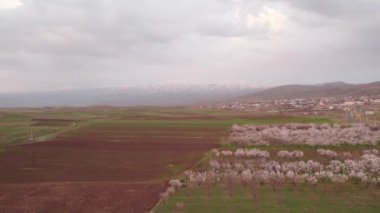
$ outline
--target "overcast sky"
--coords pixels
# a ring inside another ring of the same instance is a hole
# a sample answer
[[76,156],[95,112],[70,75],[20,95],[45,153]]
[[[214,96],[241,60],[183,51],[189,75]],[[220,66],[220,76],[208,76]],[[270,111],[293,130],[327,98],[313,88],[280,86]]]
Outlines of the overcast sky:
[[318,83],[334,81],[342,81],[358,83],[380,80],[380,0],[170,0],[0,0],[0,92],[51,90],[112,86],[143,85],[162,83],[192,84],[199,83],[247,83],[259,86],[277,85],[292,83]]

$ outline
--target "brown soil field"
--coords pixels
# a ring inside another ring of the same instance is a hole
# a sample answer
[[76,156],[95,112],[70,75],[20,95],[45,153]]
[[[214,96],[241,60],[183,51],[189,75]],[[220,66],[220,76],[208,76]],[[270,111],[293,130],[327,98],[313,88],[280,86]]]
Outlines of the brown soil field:
[[226,130],[222,128],[198,128],[174,127],[166,128],[145,127],[141,128],[120,124],[110,126],[104,125],[86,126],[64,134],[50,141],[26,144],[12,147],[0,155],[0,212],[144,212],[157,202],[159,193],[163,190],[167,180],[181,173],[195,164],[200,160],[205,151],[217,146],[222,136],[226,134]]
[[0,184],[0,212],[24,213],[25,212],[51,213],[62,212],[72,212],[76,213],[91,212],[95,213],[112,212],[119,213],[130,212],[134,212],[138,213],[147,211],[153,207],[157,201],[159,193],[164,190],[165,185],[161,184],[135,184],[106,182],[88,183],[73,183],[57,182],[59,183],[9,184]]

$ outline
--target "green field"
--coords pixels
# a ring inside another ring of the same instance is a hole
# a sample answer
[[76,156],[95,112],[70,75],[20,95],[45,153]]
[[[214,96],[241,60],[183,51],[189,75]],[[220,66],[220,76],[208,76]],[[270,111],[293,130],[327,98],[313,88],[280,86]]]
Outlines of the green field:
[[211,213],[216,212],[221,213],[240,212],[238,213],[259,212],[337,212],[341,213],[352,212],[365,212],[372,213],[380,212],[380,189],[377,187],[367,187],[363,185],[346,184],[342,185],[325,183],[315,186],[306,186],[302,185],[294,187],[285,186],[278,192],[274,192],[269,186],[259,186],[256,190],[256,197],[254,198],[249,189],[241,187],[236,187],[231,197],[226,189],[220,186],[213,190],[210,196],[205,188],[187,188],[179,190],[176,194],[165,203],[161,203],[155,212],[159,213],[174,212],[178,211],[177,203],[183,203],[183,212],[206,213]]
[[[232,124],[255,124],[259,125],[274,124],[297,123],[333,123],[333,120],[327,118],[313,117],[285,116],[278,116],[254,115],[247,113],[239,113],[216,110],[206,110],[183,108],[157,108],[149,107],[147,108],[109,108],[100,110],[97,108],[77,108],[49,110],[43,109],[18,110],[6,111],[7,110],[0,111],[0,146],[14,144],[29,142],[30,137],[32,134],[36,141],[45,141],[53,138],[60,134],[77,128],[78,127],[89,125],[106,125],[111,127],[119,124],[134,126],[139,128],[148,127],[187,127],[225,128],[227,133]],[[77,121],[75,125],[63,126],[55,126],[45,125],[35,126],[32,119],[72,119]]]

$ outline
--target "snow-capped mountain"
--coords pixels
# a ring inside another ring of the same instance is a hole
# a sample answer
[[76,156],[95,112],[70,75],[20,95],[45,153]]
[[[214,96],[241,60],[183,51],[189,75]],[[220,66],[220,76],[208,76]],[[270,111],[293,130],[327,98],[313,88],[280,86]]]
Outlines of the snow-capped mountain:
[[189,85],[169,84],[158,84],[156,85],[117,87],[111,87],[87,89],[77,89],[43,92],[13,93],[6,93],[0,94],[0,107],[33,107],[56,106],[82,106],[99,105],[132,106],[145,105],[156,106],[183,105],[188,105],[202,102],[215,101],[250,94],[259,90],[258,88],[244,84],[231,84],[227,85],[217,84],[193,84]]

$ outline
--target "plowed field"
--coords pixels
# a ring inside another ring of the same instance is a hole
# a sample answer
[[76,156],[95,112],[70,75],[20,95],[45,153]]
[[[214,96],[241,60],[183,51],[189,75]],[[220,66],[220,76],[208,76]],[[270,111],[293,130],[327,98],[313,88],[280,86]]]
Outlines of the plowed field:
[[204,152],[214,147],[227,132],[225,128],[186,126],[171,121],[169,126],[163,127],[149,125],[137,126],[122,122],[109,124],[105,122],[89,125],[64,134],[50,141],[20,145],[12,148],[3,153],[0,158],[0,212],[144,212],[152,207],[158,199],[159,194],[165,186],[167,180],[179,174],[200,160]]

